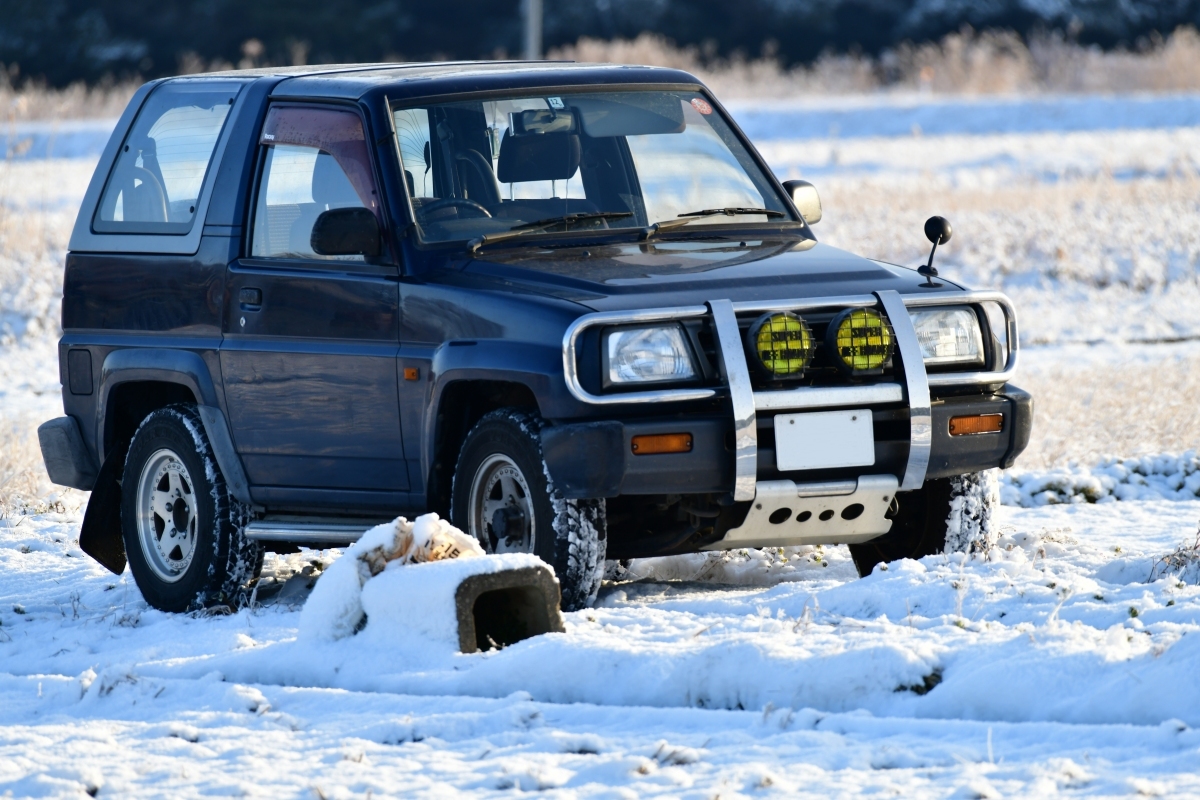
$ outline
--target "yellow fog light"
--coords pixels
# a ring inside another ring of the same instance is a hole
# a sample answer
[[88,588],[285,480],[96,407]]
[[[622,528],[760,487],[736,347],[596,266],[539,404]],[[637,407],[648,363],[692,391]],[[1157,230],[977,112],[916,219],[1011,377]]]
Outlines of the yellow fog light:
[[787,312],[781,312],[765,315],[753,323],[748,333],[749,344],[762,368],[773,377],[779,378],[800,377],[810,362],[814,349],[813,335],[808,325],[797,315]]
[[855,375],[879,373],[890,359],[894,341],[894,336],[889,324],[879,313],[871,309],[849,309],[839,314],[830,324],[827,335],[828,344],[843,367]]

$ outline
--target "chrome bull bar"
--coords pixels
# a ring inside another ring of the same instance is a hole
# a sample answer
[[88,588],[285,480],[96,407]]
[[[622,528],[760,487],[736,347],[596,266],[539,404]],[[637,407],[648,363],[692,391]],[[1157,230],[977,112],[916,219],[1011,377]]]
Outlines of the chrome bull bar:
[[[757,473],[758,449],[757,412],[764,411],[865,407],[903,402],[908,406],[910,421],[908,460],[896,491],[911,491],[922,487],[930,460],[932,437],[930,388],[940,386],[983,386],[1004,384],[1016,374],[1018,342],[1016,313],[1010,300],[1002,292],[984,291],[908,296],[889,290],[864,295],[795,300],[735,302],[715,299],[704,305],[649,309],[630,312],[601,312],[581,316],[566,329],[563,341],[564,376],[568,390],[578,400],[593,405],[619,405],[695,401],[716,397],[718,389],[709,387],[669,388],[599,395],[588,392],[579,382],[577,348],[581,334],[591,327],[674,321],[707,317],[712,320],[721,377],[731,401],[735,434],[734,501],[750,501],[759,496]],[[832,387],[802,387],[786,390],[754,391],[737,318],[738,312],[802,311],[806,310],[881,307],[894,329],[904,382]],[[996,303],[1005,316],[1008,359],[1000,370],[927,374],[908,308]],[[792,490],[783,487],[769,487],[772,495]]]

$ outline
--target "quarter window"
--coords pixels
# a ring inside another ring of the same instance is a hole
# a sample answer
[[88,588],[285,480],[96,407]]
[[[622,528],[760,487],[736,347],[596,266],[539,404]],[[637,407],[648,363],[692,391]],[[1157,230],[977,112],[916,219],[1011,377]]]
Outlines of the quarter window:
[[160,85],[147,98],[123,144],[101,199],[93,225],[97,233],[186,234],[192,227],[203,185],[218,141],[240,84],[225,82],[198,82],[186,81]]
[[367,208],[379,216],[379,201],[360,117],[351,111],[303,107],[277,107],[269,110],[260,140],[266,150],[258,193],[252,235],[251,256],[362,261],[363,256],[320,256],[311,247],[312,228],[320,214],[331,209],[352,207]]

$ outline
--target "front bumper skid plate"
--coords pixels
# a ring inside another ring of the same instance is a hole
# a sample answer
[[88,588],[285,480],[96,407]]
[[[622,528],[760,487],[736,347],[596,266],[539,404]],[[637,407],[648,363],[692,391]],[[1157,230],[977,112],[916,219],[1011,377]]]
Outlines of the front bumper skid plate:
[[863,475],[856,480],[822,483],[796,483],[790,480],[758,481],[756,496],[742,525],[726,532],[722,538],[703,549],[709,550],[826,544],[860,543],[888,533],[893,522],[886,515],[900,484],[895,475]]

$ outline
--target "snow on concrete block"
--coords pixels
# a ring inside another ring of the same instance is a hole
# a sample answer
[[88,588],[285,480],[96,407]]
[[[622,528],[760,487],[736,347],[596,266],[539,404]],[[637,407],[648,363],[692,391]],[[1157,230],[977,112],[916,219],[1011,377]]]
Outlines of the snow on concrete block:
[[303,638],[334,640],[353,634],[364,619],[361,598],[362,587],[390,563],[408,564],[446,559],[474,558],[484,555],[484,551],[475,540],[430,512],[411,522],[403,517],[370,529],[322,574],[301,612],[300,633]]
[[364,628],[370,637],[396,644],[429,645],[468,652],[503,646],[543,633],[564,630],[560,606],[560,588],[552,569],[535,556],[527,554],[486,555],[476,541],[434,514],[426,514],[411,522],[402,517],[369,530],[322,574],[300,614],[301,638],[333,641],[350,636]]
[[361,600],[368,622],[363,635],[392,645],[405,645],[419,639],[450,651],[472,652],[506,645],[542,633],[563,631],[558,584],[549,566],[531,554],[502,554],[477,558],[448,560],[406,565],[393,563],[363,586]]

